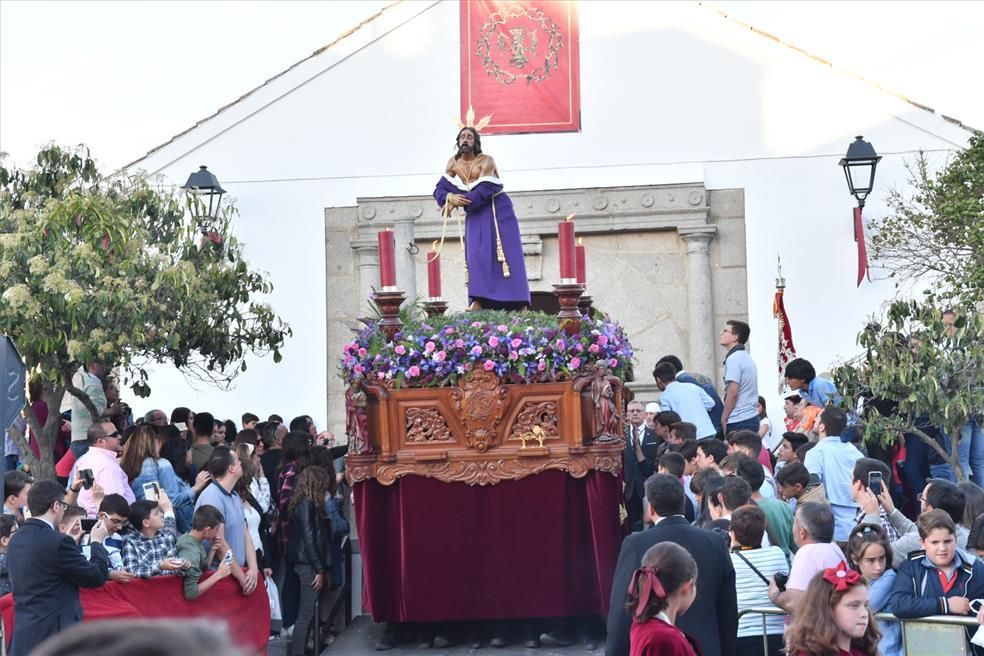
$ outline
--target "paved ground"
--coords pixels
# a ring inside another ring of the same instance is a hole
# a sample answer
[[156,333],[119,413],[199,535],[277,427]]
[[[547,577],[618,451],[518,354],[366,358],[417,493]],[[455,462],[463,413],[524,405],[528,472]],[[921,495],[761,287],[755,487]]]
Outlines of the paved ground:
[[[536,650],[528,649],[519,644],[500,649],[491,648],[486,644],[479,650],[473,650],[466,646],[458,646],[442,649],[421,649],[412,644],[406,645],[384,652],[375,651],[374,644],[382,632],[382,625],[375,625],[366,617],[359,617],[322,653],[326,656],[336,655],[353,656],[421,656],[428,653],[438,656],[462,656],[481,653],[490,656],[602,656],[604,652],[603,644],[594,650],[589,650],[580,644],[566,648],[556,649],[542,647]],[[269,656],[285,656],[285,643],[280,640],[272,640],[268,652]]]

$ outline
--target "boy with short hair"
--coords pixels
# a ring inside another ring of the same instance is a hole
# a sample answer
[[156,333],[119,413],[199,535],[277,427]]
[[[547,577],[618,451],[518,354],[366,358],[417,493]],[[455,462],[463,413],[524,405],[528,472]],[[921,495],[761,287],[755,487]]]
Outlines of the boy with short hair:
[[[229,549],[220,540],[223,529],[224,517],[216,507],[204,504],[195,511],[192,521],[192,530],[178,538],[176,545],[177,556],[189,564],[184,580],[184,595],[187,600],[194,600],[209,590],[220,580],[230,575],[232,564],[221,558],[218,568],[206,581],[200,582],[202,575],[206,572],[213,557],[220,552],[224,555],[223,547]],[[207,551],[204,546],[205,541],[211,542],[211,551]]]
[[779,471],[790,462],[798,461],[797,454],[797,449],[808,442],[809,438],[805,434],[796,432],[784,432],[782,441],[778,451],[777,460],[774,470],[776,476],[778,476]]
[[79,506],[73,505],[67,505],[63,515],[62,521],[55,527],[57,531],[72,538],[78,545],[84,533],[81,523],[82,519],[87,516],[85,509]]
[[722,440],[715,438],[709,438],[698,441],[697,464],[698,469],[714,469],[720,472],[720,463],[727,455],[727,448]]
[[956,526],[952,519],[945,511],[936,509],[923,512],[916,521],[923,550],[914,552],[900,565],[889,602],[889,606],[898,618],[918,618],[932,615],[949,614],[965,616],[972,612],[970,601],[984,597],[984,564],[958,549],[956,538]]
[[0,515],[0,596],[10,593],[12,589],[7,562],[7,548],[11,538],[18,529],[16,519],[11,515]]
[[33,483],[33,478],[21,470],[14,470],[6,473],[4,477],[4,501],[2,513],[14,516],[19,526],[25,522],[23,510],[27,505],[27,498]]
[[800,499],[806,491],[810,483],[810,476],[809,472],[803,464],[797,461],[790,462],[780,470],[776,477],[776,481],[781,496],[789,505],[791,510],[795,511],[796,506]]
[[771,473],[761,459],[762,451],[762,438],[751,430],[740,430],[731,432],[727,437],[729,453],[740,452],[760,463],[763,470],[764,481],[759,491],[765,498],[775,498],[777,494],[776,483]]
[[176,557],[175,547],[177,536],[174,511],[170,500],[162,489],[160,493],[160,502],[145,500],[136,501],[130,507],[129,520],[133,529],[125,535],[122,549],[124,568],[138,577],[145,578],[160,575],[181,575],[188,566],[187,562]]
[[[661,456],[658,462],[657,473],[664,473],[669,474],[681,481],[681,485],[685,485],[683,476],[686,466],[683,456],[679,453],[674,451],[668,451]],[[685,501],[684,516],[688,522],[693,522],[696,514],[695,510],[696,506],[689,497],[685,495]]]
[[[871,492],[868,483],[872,473],[881,473],[882,489],[887,489],[891,482],[891,474],[887,465],[881,461],[873,458],[864,457],[856,461],[852,475],[851,498],[860,506],[856,515],[856,524],[867,523],[873,523],[866,507],[861,502],[868,498],[862,493],[866,491]],[[890,542],[895,542],[901,535],[892,523],[885,509],[876,504],[877,510],[870,515],[878,514],[879,524],[883,527]]]
[[766,497],[759,491],[764,482],[764,474],[760,463],[743,453],[736,453],[729,457],[737,457],[736,474],[747,482],[752,490],[751,499],[763,511],[770,538],[773,544],[780,547],[788,559],[796,548],[792,533],[793,513],[787,504],[774,497]]

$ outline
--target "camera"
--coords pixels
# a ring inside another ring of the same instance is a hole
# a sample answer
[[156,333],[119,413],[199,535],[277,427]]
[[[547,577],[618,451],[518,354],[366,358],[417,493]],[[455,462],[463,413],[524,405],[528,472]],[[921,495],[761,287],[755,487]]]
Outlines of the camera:
[[785,572],[777,572],[774,576],[774,580],[776,585],[780,592],[784,592],[786,589],[786,584],[787,584],[789,575]]
[[83,488],[87,490],[92,489],[94,482],[94,478],[93,473],[91,469],[83,469],[78,471],[78,475],[83,482]]

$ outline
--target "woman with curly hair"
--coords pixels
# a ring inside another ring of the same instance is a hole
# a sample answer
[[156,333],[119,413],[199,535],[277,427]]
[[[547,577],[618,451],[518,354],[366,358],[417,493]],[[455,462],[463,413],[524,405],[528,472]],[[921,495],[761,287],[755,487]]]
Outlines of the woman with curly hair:
[[786,653],[790,656],[877,656],[880,634],[872,614],[868,608],[868,590],[864,579],[858,572],[851,570],[842,562],[836,567],[827,568],[815,575],[797,606],[797,610],[786,632]]
[[333,486],[331,475],[325,468],[309,465],[300,472],[288,509],[288,543],[286,556],[289,567],[297,574],[300,585],[300,596],[296,620],[293,625],[293,636],[290,654],[294,656],[304,656],[308,630],[314,618],[315,602],[323,586],[330,585],[331,550],[330,546],[331,531],[325,507],[326,494]]
[[697,565],[692,556],[681,546],[672,542],[662,542],[648,549],[642,560],[642,566],[633,574],[628,591],[628,609],[633,618],[630,634],[630,656],[698,656],[702,653],[698,643],[675,626],[677,616],[683,614],[691,605],[696,597]]

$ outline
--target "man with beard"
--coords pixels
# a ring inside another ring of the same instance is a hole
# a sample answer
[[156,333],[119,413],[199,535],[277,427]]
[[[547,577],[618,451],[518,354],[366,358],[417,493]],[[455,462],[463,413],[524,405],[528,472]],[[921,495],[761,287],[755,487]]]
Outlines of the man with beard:
[[438,182],[434,194],[435,198],[448,214],[455,208],[463,208],[465,212],[465,276],[472,310],[483,309],[523,309],[530,304],[530,296],[518,223],[511,201],[505,193],[492,157],[482,152],[478,128],[467,126],[459,131],[456,141],[457,153],[448,161],[445,173]]

